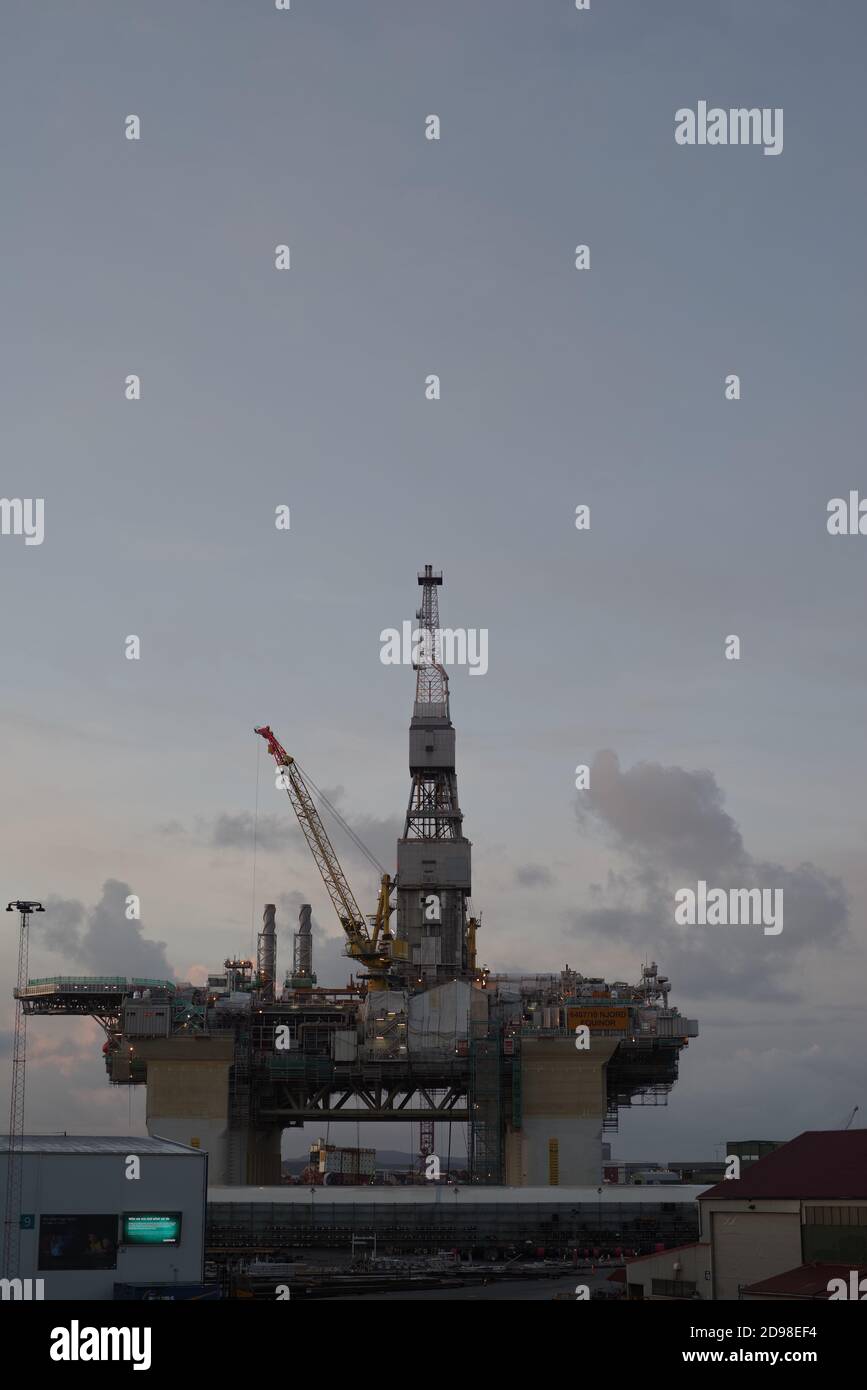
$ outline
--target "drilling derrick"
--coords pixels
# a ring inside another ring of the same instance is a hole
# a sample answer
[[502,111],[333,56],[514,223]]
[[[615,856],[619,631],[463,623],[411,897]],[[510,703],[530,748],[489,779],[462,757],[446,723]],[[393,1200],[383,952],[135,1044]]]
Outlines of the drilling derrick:
[[442,647],[437,592],[443,578],[428,565],[418,576],[423,598],[416,614],[418,626],[415,635],[416,694],[409,734],[409,764],[412,781],[404,831],[397,847],[397,940],[393,958],[402,960],[405,981],[431,987],[452,979],[469,977],[467,942],[467,902],[471,888],[470,861],[471,844],[463,835],[455,766],[455,732],[450,719],[448,677],[441,663]]
[[[93,1016],[106,1033],[105,1066],[112,1084],[146,1084],[148,1133],[208,1150],[210,1183],[260,1187],[281,1181],[281,1131],[309,1123],[371,1122],[420,1124],[419,1155],[433,1154],[439,1126],[468,1125],[468,1181],[522,1187],[592,1187],[602,1193],[603,1139],[625,1107],[663,1104],[678,1075],[678,1055],[698,1033],[698,1023],[669,1005],[671,981],[647,963],[636,985],[566,968],[554,974],[501,975],[477,966],[476,942],[482,914],[470,915],[471,845],[462,832],[446,669],[457,633],[439,628],[438,591],[443,578],[428,565],[417,579],[422,591],[415,634],[404,624],[404,641],[412,635],[416,688],[409,734],[410,794],[402,836],[397,842],[397,880],[392,878],[267,725],[259,727],[341,924],[348,957],[364,973],[345,987],[316,983],[310,904],[301,905],[291,970],[278,988],[275,906],[266,904],[256,962],[231,959],[204,986],[149,979],[55,977],[26,981],[26,914],[39,904],[10,904],[22,912],[17,1024],[6,1225],[17,1248],[26,1015]],[[319,811],[320,804],[381,878],[375,912],[362,912]],[[278,1250],[332,1229],[310,1211],[284,1225],[274,1204],[274,1224],[258,1232]],[[416,1230],[401,1214],[394,1239],[415,1244]],[[576,1030],[589,1035],[590,1047],[576,1049]]]

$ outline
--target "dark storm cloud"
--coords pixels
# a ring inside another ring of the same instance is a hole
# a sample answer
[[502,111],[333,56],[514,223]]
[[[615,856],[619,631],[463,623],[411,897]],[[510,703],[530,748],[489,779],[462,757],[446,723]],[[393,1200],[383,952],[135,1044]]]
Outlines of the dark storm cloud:
[[38,917],[38,934],[43,944],[77,963],[90,973],[174,979],[174,972],[166,957],[166,943],[145,939],[141,920],[127,919],[127,898],[133,892],[127,883],[111,879],[104,883],[100,902],[89,910],[79,901],[50,897],[45,900],[46,915]]
[[[569,915],[577,934],[611,940],[653,953],[679,989],[693,997],[757,998],[784,1001],[802,998],[807,988],[796,983],[799,964],[809,948],[834,949],[848,938],[848,900],[843,882],[807,862],[793,868],[753,858],[747,851],[736,823],[724,809],[724,796],[712,773],[642,762],[624,773],[614,752],[599,753],[591,766],[590,787],[576,808],[579,821],[585,828],[593,823],[610,835],[629,863],[624,872],[610,874],[604,886],[591,886],[589,907]],[[760,926],[682,926],[674,920],[676,890],[695,887],[700,878],[711,888],[769,888],[783,891],[784,927],[779,936],[766,936]]]

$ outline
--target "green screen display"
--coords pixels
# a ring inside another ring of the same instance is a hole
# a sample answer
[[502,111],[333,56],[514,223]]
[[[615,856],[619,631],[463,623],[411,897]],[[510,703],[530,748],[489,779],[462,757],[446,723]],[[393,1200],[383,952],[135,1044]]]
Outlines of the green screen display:
[[137,1245],[177,1245],[180,1239],[181,1213],[158,1214],[148,1213],[124,1214],[122,1221],[122,1243]]

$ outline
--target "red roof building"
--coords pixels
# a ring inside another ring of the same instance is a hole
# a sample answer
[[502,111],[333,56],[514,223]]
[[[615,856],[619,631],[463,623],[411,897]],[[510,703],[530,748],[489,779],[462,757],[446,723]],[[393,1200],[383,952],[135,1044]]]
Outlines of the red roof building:
[[[740,1296],[745,1299],[762,1299],[781,1300],[786,1299],[829,1300],[832,1292],[828,1285],[835,1281],[841,1281],[849,1290],[856,1289],[867,1274],[867,1265],[853,1268],[848,1265],[838,1265],[826,1263],[811,1263],[744,1287]],[[867,1300],[867,1289],[861,1297],[861,1301]]]
[[636,1298],[735,1300],[742,1298],[831,1298],[830,1281],[843,1280],[846,1288],[836,1296],[863,1299],[860,1284],[867,1261],[867,1129],[851,1131],[806,1132],[753,1164],[739,1178],[716,1183],[698,1196],[702,1230],[698,1244],[627,1262],[626,1277],[628,1296]]
[[752,1165],[740,1179],[731,1179],[717,1184],[701,1194],[700,1202],[762,1198],[810,1200],[867,1200],[867,1129],[847,1131],[808,1131]]

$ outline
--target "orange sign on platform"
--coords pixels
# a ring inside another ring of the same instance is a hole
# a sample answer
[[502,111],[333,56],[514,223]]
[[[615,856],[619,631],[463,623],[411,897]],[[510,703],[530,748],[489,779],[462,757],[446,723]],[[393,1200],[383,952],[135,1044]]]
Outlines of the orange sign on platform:
[[578,1026],[587,1026],[592,1031],[611,1029],[626,1031],[629,1026],[629,1012],[627,1008],[617,1007],[608,1008],[602,1007],[568,1007],[566,1011],[567,1028],[571,1030]]

